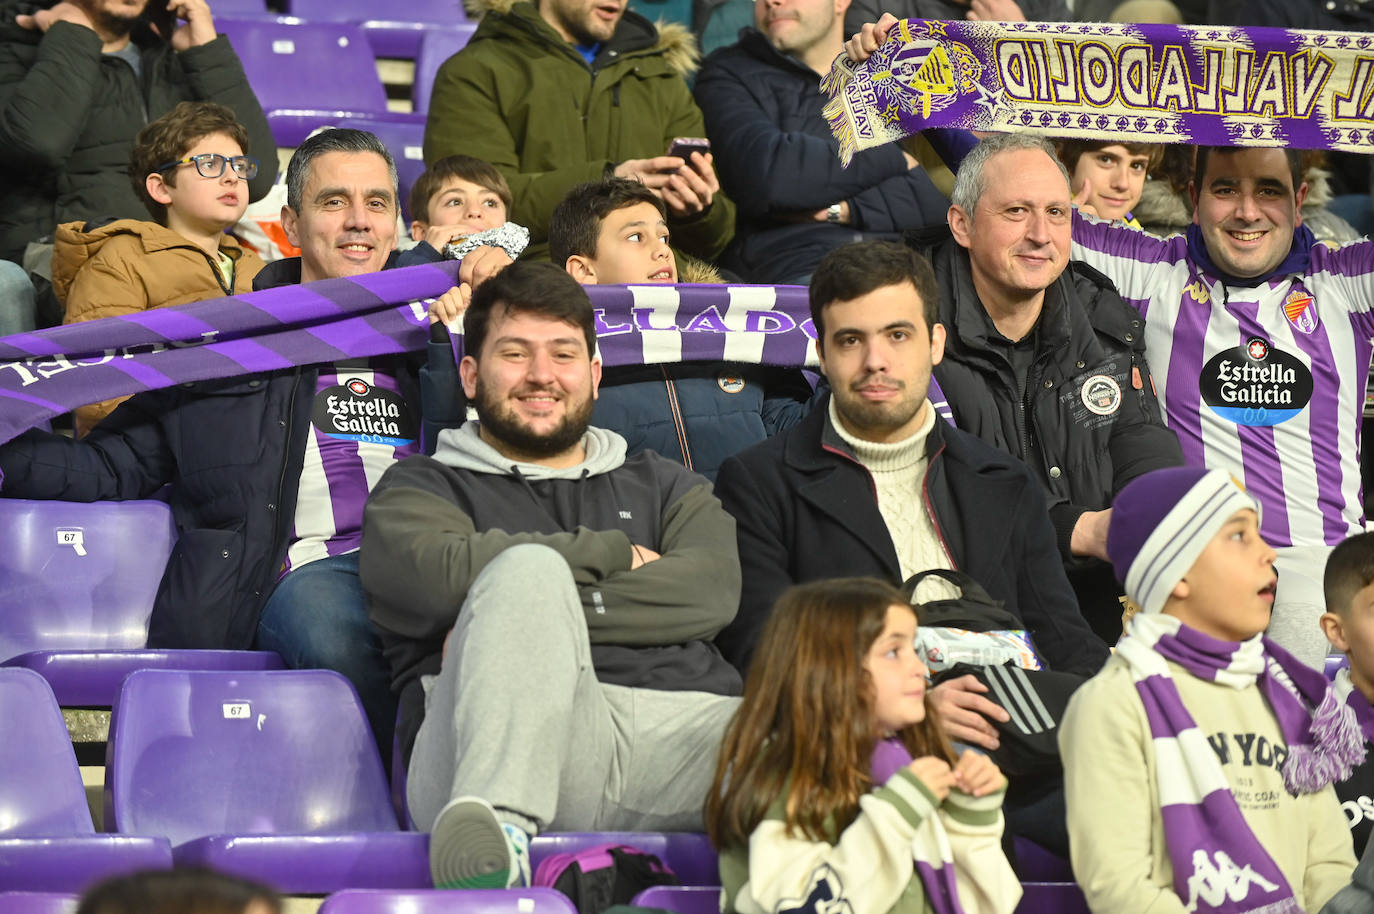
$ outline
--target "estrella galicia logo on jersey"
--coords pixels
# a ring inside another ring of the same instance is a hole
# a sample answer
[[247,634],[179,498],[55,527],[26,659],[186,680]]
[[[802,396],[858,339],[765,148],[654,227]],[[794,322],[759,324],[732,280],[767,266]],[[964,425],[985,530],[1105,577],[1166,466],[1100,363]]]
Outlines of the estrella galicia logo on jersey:
[[1199,380],[1203,402],[1221,417],[1239,425],[1252,426],[1274,426],[1294,417],[1308,405],[1313,391],[1313,380],[1310,370],[1295,356],[1275,348],[1263,339],[1253,338],[1245,345],[1222,351],[1214,356],[1204,365]]
[[317,429],[332,438],[380,444],[396,447],[412,444],[416,439],[417,424],[409,407],[398,393],[371,385],[358,378],[353,378],[340,385],[327,388],[317,395],[312,408],[311,421]]
[[1315,300],[1311,294],[1302,289],[1292,290],[1283,303],[1283,311],[1290,324],[1298,331],[1310,335],[1317,329],[1318,319]]

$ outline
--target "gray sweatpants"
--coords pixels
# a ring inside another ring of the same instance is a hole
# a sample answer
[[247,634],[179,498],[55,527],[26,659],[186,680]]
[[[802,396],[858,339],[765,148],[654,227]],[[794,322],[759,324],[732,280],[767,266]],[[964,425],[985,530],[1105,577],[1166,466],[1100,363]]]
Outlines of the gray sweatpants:
[[460,612],[440,673],[427,687],[425,718],[417,736],[408,771],[407,800],[416,826],[428,831],[441,808],[454,796],[475,795],[534,824],[540,830],[701,830],[703,805],[712,779],[722,734],[740,699],[699,692],[672,692],[601,684],[592,666],[587,625],[570,570],[556,551],[540,545],[519,545],[505,551],[478,575]]

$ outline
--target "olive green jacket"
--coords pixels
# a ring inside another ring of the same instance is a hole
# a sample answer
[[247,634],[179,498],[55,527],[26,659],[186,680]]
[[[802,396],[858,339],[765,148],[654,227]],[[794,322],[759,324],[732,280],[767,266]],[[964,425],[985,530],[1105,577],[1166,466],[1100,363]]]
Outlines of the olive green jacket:
[[[603,44],[592,66],[545,21],[530,2],[486,0],[489,9],[468,45],[440,67],[431,97],[424,146],[426,164],[456,152],[476,157],[498,166],[510,183],[514,199],[510,219],[530,228],[532,243],[524,255],[528,259],[548,259],[547,231],[552,210],[575,184],[600,179],[622,161],[665,155],[675,136],[705,137],[704,122],[683,77],[694,69],[698,53],[690,33],[678,24],[665,24],[660,31],[638,14],[627,11],[611,39]],[[674,247],[713,262],[734,234],[735,206],[720,192],[702,217],[670,224]]]

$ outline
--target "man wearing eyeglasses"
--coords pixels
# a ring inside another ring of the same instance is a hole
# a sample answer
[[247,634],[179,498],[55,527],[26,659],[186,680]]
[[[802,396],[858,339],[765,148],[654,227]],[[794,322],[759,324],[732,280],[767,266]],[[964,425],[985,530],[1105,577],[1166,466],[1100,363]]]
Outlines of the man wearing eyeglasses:
[[[419,451],[419,415],[415,364],[404,357],[382,357],[279,369],[240,377],[183,384],[133,395],[80,441],[34,430],[0,448],[3,496],[83,501],[145,498],[170,483],[168,496],[180,531],[150,617],[149,646],[160,647],[276,650],[291,668],[329,668],[344,674],[356,688],[384,755],[389,760],[396,710],[388,666],[366,612],[357,570],[363,503],[370,488],[393,463]],[[394,163],[385,146],[371,133],[333,128],[310,137],[298,147],[286,171],[288,202],[282,213],[283,229],[302,257],[274,261],[259,272],[252,287],[262,289],[374,272],[392,265],[397,233],[397,183]],[[510,263],[504,253],[489,248],[464,258],[459,278],[476,287],[485,276],[480,270]],[[178,164],[182,173],[215,164]]]
[[249,150],[262,164],[256,177],[248,181],[248,199],[258,200],[268,192],[276,177],[276,146],[260,106],[226,37],[218,36],[206,0],[33,0],[13,4],[0,17],[0,200],[0,258],[20,262],[29,244],[52,234],[58,224],[106,217],[141,218],[144,209],[125,172],[138,130],[182,101],[216,101],[229,107],[247,132]]

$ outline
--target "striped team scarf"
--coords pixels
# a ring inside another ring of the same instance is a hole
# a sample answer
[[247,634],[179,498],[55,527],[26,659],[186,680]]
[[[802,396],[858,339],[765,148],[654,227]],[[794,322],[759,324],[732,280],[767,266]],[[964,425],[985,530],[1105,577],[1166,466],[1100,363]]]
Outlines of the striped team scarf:
[[887,41],[865,62],[857,65],[842,53],[821,84],[831,99],[824,110],[846,165],[855,152],[901,139],[928,128],[1037,133],[1067,137],[1155,143],[1332,149],[1369,152],[1373,146],[1374,35],[1272,28],[1086,23],[949,21],[907,19],[894,26]]
[[[428,338],[427,303],[454,286],[460,262],[445,261],[347,278],[323,280],[13,335],[0,340],[0,444],[84,403],[187,383],[379,355],[423,350]],[[795,367],[816,364],[805,287],[706,285],[702,286],[589,286],[602,356],[607,366],[701,359]]]
[[1116,653],[1128,664],[1150,727],[1165,840],[1173,870],[1175,892],[1190,910],[1218,914],[1299,914],[1302,910],[1283,874],[1247,825],[1213,750],[1182,702],[1166,661],[1174,662],[1196,677],[1240,690],[1258,684],[1275,716],[1290,753],[1281,768],[1286,787],[1294,794],[1316,792],[1336,780],[1346,779],[1365,754],[1354,712],[1337,698],[1322,674],[1305,666],[1261,634],[1242,642],[1220,641],[1181,624],[1177,618],[1161,613],[1141,613],[1133,617]]
[[1332,685],[1332,689],[1338,701],[1348,706],[1354,714],[1366,742],[1374,742],[1374,708],[1366,697],[1355,687],[1351,678],[1350,668],[1346,667],[1338,671]]

